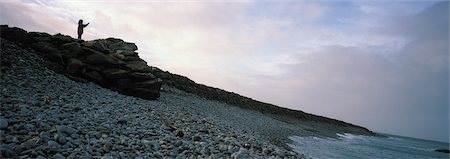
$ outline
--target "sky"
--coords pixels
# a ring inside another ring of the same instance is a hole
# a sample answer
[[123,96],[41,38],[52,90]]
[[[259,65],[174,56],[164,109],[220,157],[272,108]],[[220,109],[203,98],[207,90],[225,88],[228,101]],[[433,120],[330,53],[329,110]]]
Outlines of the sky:
[[141,0],[79,1],[0,0],[0,23],[22,28],[29,31],[47,32],[51,34],[60,33],[76,37],[77,23],[80,18],[90,23],[82,37],[86,40],[113,37],[120,38],[137,44],[140,57],[147,61],[149,65],[188,77],[196,82],[238,93],[251,98],[289,108],[338,119],[366,127],[373,131],[440,141],[449,142],[449,1],[395,1],[356,1],[325,0],[321,1],[283,0],[278,1],[266,0],[257,1],[249,0],[222,1],[208,0],[145,1]]

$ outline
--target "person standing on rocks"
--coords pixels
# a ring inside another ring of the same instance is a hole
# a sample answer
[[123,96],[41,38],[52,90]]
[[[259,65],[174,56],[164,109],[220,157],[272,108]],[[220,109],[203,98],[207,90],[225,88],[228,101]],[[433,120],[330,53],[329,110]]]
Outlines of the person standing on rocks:
[[81,39],[81,37],[83,33],[84,28],[88,26],[89,24],[90,23],[84,24],[83,25],[83,21],[81,18],[78,23],[78,39]]

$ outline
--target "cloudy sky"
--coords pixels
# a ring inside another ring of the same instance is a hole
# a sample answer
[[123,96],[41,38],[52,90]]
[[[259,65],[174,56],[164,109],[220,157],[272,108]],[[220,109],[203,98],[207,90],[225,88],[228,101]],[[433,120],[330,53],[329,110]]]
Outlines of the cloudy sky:
[[275,1],[216,1],[212,0],[202,1],[193,0],[187,1],[123,1],[119,0],[105,1],[80,1],[0,0],[0,23],[23,28],[29,31],[48,32],[52,34],[61,33],[76,37],[77,22],[80,18],[91,24],[85,29],[84,39],[88,40],[111,37],[117,37],[137,44],[139,48],[138,52],[149,64],[171,72],[187,76],[197,82],[235,92],[262,101],[342,120],[367,127],[375,131],[449,142],[449,3],[436,1],[291,1],[287,0]]

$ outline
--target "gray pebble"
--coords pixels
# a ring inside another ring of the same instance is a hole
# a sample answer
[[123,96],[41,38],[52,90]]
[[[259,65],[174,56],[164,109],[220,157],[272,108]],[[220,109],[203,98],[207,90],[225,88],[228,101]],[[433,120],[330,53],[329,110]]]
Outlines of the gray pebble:
[[8,123],[7,119],[6,119],[2,117],[0,117],[0,129],[6,129],[8,127]]
[[52,156],[54,157],[51,158],[56,159],[66,159],[64,156],[58,153]]
[[64,133],[70,136],[71,135],[75,133],[76,132],[76,128],[75,130],[74,128],[63,125],[59,125],[61,126],[57,126],[57,131],[61,133]]

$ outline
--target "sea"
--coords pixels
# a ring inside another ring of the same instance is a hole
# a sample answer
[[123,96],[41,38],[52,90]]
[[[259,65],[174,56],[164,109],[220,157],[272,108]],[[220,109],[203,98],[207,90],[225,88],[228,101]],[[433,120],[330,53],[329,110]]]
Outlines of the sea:
[[379,136],[371,136],[355,135],[347,133],[343,134],[337,134],[337,138],[304,137],[294,136],[288,137],[294,142],[289,145],[295,151],[312,158],[319,159],[383,159],[395,158],[404,159],[428,159],[441,158],[448,159],[450,158],[449,154],[433,151],[437,149],[449,149],[449,143],[439,142],[399,136],[386,134],[382,134]]

